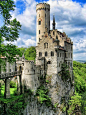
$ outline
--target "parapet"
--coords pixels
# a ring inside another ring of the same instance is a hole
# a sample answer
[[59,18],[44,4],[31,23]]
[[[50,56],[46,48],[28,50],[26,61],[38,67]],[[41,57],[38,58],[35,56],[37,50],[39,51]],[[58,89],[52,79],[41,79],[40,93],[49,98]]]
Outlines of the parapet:
[[36,5],[36,11],[39,10],[43,9],[46,10],[50,11],[50,5],[46,3],[40,3]]

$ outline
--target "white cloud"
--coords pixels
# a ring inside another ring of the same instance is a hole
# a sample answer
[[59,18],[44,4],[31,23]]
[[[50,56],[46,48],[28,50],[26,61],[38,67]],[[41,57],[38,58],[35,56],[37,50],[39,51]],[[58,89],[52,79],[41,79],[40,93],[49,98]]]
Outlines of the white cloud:
[[[56,25],[56,29],[60,30],[61,31],[65,31],[68,36],[73,40],[74,46],[74,52],[77,52],[75,53],[74,54],[74,59],[78,58],[81,59],[81,57],[84,58],[86,57],[85,49],[86,49],[86,17],[86,4],[82,5],[82,6],[78,3],[71,0],[49,0],[48,2],[50,5],[50,13],[51,19],[50,17],[51,28],[52,30],[52,24],[53,14],[55,14]],[[21,22],[22,26],[22,31],[21,29],[19,41],[17,41],[14,43],[20,46],[21,46],[25,44],[25,46],[29,46],[37,44],[36,43],[36,11],[36,1],[34,0],[22,0],[24,3],[25,10],[20,14],[19,13],[19,8],[16,8],[14,12],[12,12],[12,14],[13,18],[17,18],[17,20]],[[16,1],[17,3],[17,0],[13,0]],[[81,54],[82,52],[82,56]]]

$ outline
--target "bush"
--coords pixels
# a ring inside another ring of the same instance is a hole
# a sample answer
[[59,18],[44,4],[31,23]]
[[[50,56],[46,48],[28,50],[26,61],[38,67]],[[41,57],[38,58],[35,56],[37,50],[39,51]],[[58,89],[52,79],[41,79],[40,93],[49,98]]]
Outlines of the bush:
[[10,88],[16,88],[16,83],[12,81],[10,83]]

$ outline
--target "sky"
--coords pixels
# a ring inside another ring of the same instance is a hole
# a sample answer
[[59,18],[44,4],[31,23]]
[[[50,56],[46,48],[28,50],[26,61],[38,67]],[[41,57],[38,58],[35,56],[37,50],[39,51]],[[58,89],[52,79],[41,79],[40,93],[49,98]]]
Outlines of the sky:
[[[68,36],[69,37],[70,37],[73,42],[73,60],[86,60],[86,0],[14,0],[14,2],[16,6],[15,11],[11,12],[12,18],[12,19],[16,18],[21,24],[22,25],[21,30],[19,33],[20,34],[18,40],[14,42],[12,42],[13,44],[18,46],[19,47],[25,47],[32,46],[36,46],[36,4],[40,3],[41,2],[45,2],[49,4],[50,4],[50,29],[52,29],[53,14],[54,16],[55,14],[56,25],[56,29],[62,32],[64,31]],[[3,18],[4,17],[0,16],[0,26],[4,25],[3,24]],[[4,43],[8,43],[10,42],[6,42]]]

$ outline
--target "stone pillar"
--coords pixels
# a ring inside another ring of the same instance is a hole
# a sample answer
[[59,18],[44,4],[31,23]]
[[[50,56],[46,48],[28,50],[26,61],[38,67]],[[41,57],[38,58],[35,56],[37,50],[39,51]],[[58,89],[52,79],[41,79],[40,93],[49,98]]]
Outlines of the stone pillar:
[[17,87],[18,95],[22,94],[22,84],[21,79],[21,75],[20,75],[16,78],[18,78],[18,82]]
[[5,93],[4,94],[5,98],[10,98],[10,79],[8,78],[9,79],[5,79]]

